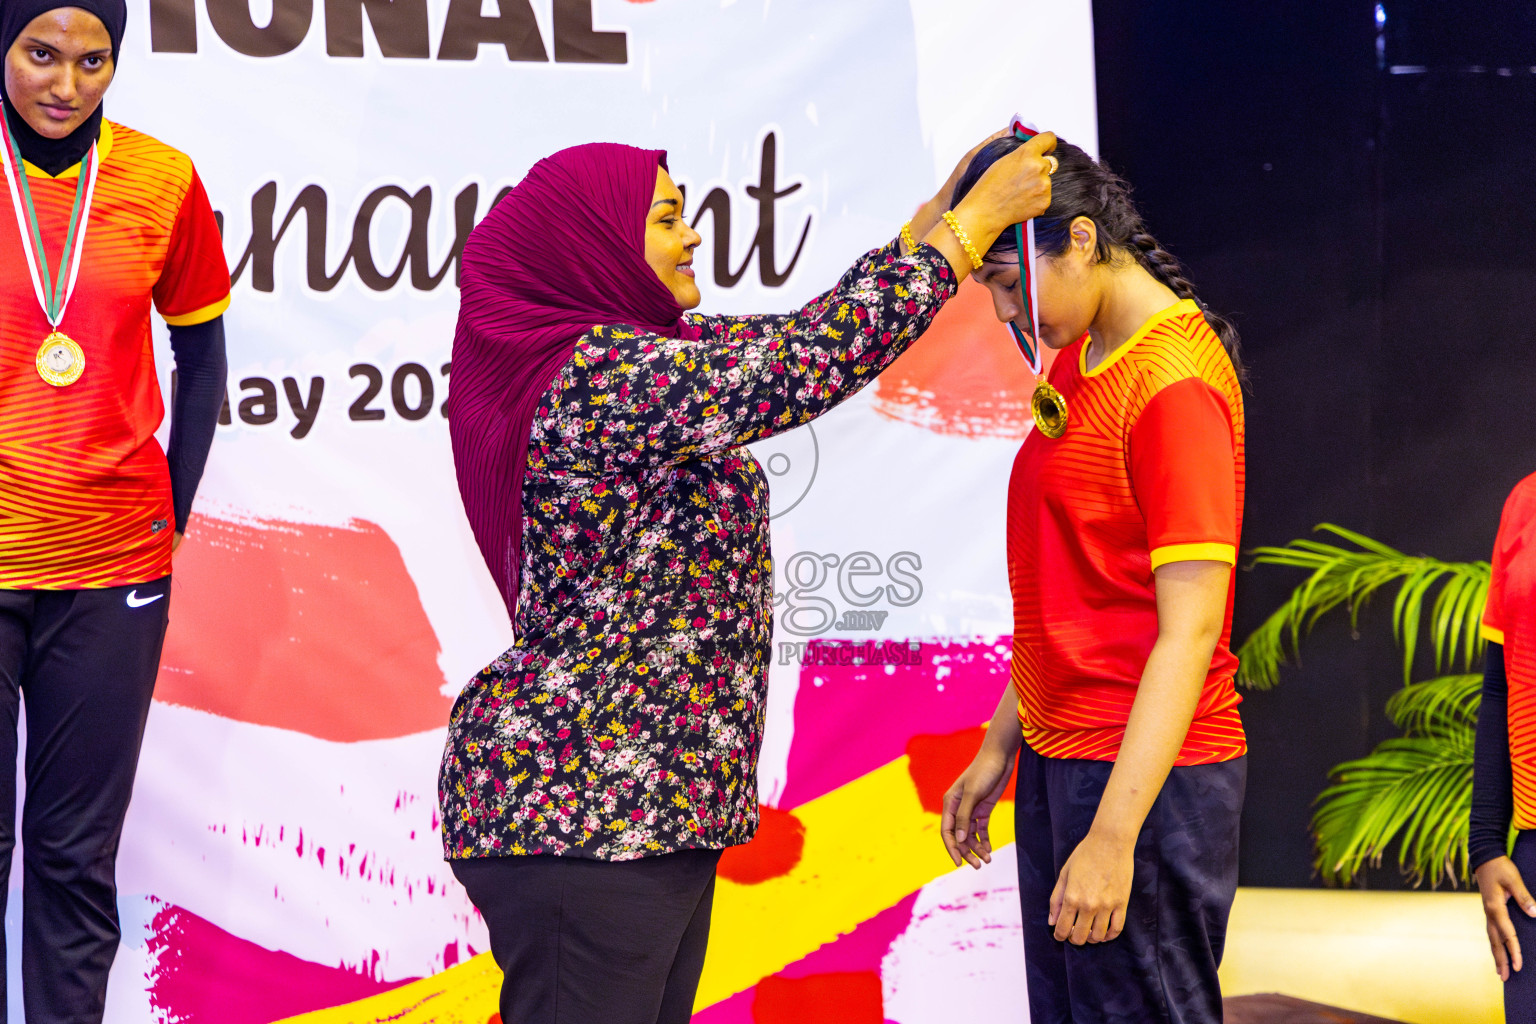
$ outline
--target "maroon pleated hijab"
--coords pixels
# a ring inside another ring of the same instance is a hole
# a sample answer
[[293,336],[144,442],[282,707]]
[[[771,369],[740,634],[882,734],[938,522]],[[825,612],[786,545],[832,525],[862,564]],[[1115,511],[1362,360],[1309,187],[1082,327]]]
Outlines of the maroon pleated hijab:
[[522,540],[522,488],[532,425],[546,390],[573,353],[577,338],[595,325],[629,324],[666,337],[681,336],[683,310],[644,259],[644,233],[659,166],[666,167],[666,152],[596,142],[562,150],[538,162],[471,232],[462,254],[461,303],[453,349],[448,414],[459,489],[476,540],[512,618],[516,620]]

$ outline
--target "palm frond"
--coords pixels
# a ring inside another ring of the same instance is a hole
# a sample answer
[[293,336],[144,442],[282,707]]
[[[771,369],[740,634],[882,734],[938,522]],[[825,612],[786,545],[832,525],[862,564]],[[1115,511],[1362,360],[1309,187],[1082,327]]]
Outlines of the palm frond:
[[1486,562],[1459,563],[1406,554],[1345,527],[1324,523],[1315,528],[1344,540],[1352,548],[1302,537],[1282,546],[1262,546],[1251,551],[1254,565],[1274,565],[1305,570],[1311,573],[1239,648],[1239,684],[1265,690],[1277,684],[1281,666],[1297,659],[1300,642],[1322,617],[1342,605],[1348,609],[1351,628],[1357,628],[1360,613],[1378,591],[1396,581],[1398,587],[1393,606],[1393,631],[1403,650],[1404,684],[1408,683],[1426,618],[1427,595],[1439,588],[1427,616],[1436,672],[1458,663],[1468,669],[1483,649],[1477,626],[1487,595],[1489,568]]
[[1399,845],[1399,864],[1417,886],[1426,879],[1456,881],[1467,876],[1467,841],[1471,802],[1472,760],[1470,749],[1460,756],[1444,741],[1427,737],[1406,737],[1384,741],[1369,756],[1339,765],[1331,775],[1333,783],[1320,794],[1312,822],[1317,851],[1316,866],[1327,882],[1347,884],[1367,865],[1380,865],[1384,852],[1396,841]]
[[1394,693],[1385,706],[1388,716],[1406,735],[1440,738],[1453,743],[1470,743],[1475,730],[1480,701],[1482,677],[1476,674],[1458,674],[1411,684]]
[[1317,852],[1316,866],[1326,882],[1349,884],[1363,867],[1379,865],[1386,851],[1397,843],[1399,865],[1414,883],[1466,882],[1469,875],[1467,841],[1470,817],[1473,750],[1481,680],[1478,675],[1453,675],[1408,685],[1388,701],[1388,715],[1407,735],[1381,743],[1366,757],[1337,766],[1330,775],[1331,784],[1318,796],[1312,823]]

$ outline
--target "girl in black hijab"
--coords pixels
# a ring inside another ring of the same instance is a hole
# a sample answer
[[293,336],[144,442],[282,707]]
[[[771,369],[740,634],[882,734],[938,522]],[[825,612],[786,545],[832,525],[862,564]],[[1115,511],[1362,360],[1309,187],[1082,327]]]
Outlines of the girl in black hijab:
[[[216,221],[190,159],[153,138],[103,119],[102,98],[114,77],[126,18],[124,0],[0,0],[0,154],[4,171],[0,204],[0,878],[8,877],[15,836],[17,727],[21,700],[26,700],[26,797],[23,812],[22,979],[26,1021],[92,1024],[103,1017],[107,980],[120,938],[116,904],[115,863],[168,618],[172,550],[179,544],[213,436],[226,375],[222,319],[231,287]],[[153,438],[164,412],[153,367],[150,306],[168,322],[178,372],[167,453]],[[0,935],[0,1008],[6,1003],[3,939]]]
[[[26,160],[50,175],[56,176],[81,161],[90,147],[99,137],[102,118],[102,105],[98,102],[78,126],[61,137],[52,138],[37,131],[18,111],[0,76],[0,99],[4,104],[7,126]],[[55,0],[5,0],[0,5],[0,38],[7,52],[33,20],[62,6]],[[123,0],[80,0],[67,5],[95,16],[105,28],[111,42],[111,71],[115,72],[126,20],[126,7]]]

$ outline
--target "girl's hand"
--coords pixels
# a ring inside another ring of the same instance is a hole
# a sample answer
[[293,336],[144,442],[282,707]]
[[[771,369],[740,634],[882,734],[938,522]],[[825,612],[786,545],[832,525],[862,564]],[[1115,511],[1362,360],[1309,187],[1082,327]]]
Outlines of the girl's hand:
[[991,859],[991,846],[988,825],[993,809],[1001,797],[1008,781],[1013,759],[1011,755],[1001,755],[984,744],[972,763],[945,794],[941,824],[941,836],[948,852],[957,867],[965,862],[977,870]]
[[184,532],[178,532],[173,535],[172,548],[172,552],[174,553],[184,540]]
[[1090,830],[1063,867],[1051,896],[1048,923],[1054,927],[1054,937],[1059,941],[1069,941],[1076,945],[1109,941],[1117,937],[1123,929],[1134,873],[1134,841],[1111,838]]
[[1522,968],[1522,956],[1517,936],[1508,911],[1508,903],[1512,898],[1528,916],[1536,919],[1536,901],[1527,890],[1520,872],[1509,857],[1503,856],[1488,861],[1477,868],[1474,874],[1481,894],[1488,936],[1497,972],[1502,982],[1508,982],[1512,970],[1518,973]]

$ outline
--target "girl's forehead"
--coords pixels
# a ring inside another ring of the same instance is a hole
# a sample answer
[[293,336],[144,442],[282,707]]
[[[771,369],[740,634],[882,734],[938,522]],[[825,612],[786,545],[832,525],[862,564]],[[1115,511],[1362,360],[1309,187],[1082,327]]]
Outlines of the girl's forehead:
[[49,10],[33,18],[20,32],[16,40],[22,42],[32,37],[51,44],[73,45],[84,48],[96,48],[109,49],[111,45],[110,34],[100,18],[88,11],[66,6]]

